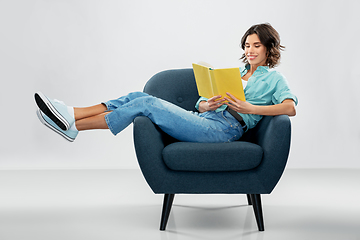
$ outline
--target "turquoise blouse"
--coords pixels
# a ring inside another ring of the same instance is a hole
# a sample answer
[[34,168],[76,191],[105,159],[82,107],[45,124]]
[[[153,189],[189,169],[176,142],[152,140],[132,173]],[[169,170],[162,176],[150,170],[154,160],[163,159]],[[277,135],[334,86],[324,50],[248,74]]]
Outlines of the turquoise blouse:
[[[286,79],[282,74],[266,66],[259,66],[253,74],[248,80],[248,82],[244,90],[246,101],[254,105],[273,105],[282,103],[285,99],[292,99],[297,106],[298,101],[297,97],[291,92]],[[264,117],[260,115],[237,113],[241,116],[248,127],[248,129],[255,127],[257,123]],[[250,68],[250,65],[246,65],[245,67],[240,67],[241,76],[243,76],[247,73]],[[202,101],[207,101],[207,98],[200,97],[196,104],[196,109],[199,109],[199,103]],[[224,111],[227,106],[223,105],[216,110],[216,112]]]

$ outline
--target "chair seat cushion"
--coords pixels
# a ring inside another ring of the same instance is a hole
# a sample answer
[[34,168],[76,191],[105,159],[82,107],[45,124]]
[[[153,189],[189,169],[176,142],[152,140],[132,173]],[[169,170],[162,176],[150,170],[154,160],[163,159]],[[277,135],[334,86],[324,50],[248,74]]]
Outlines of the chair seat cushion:
[[258,145],[249,142],[235,141],[237,142],[225,143],[201,143],[179,142],[173,143],[165,147],[162,153],[164,162],[170,169],[180,171],[199,171],[203,172],[236,171],[247,170],[252,169],[258,166],[262,160],[263,152],[262,148]]

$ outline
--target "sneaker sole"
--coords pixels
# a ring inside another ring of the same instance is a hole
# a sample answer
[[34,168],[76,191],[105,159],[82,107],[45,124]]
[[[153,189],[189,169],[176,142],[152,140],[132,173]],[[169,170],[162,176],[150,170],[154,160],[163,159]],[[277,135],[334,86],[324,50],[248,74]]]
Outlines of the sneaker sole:
[[74,139],[68,136],[54,127],[45,120],[41,114],[39,110],[37,111],[36,112],[38,117],[42,124],[43,124],[49,128],[63,137],[64,137],[67,141],[72,142],[76,139]]
[[38,106],[42,112],[46,115],[60,128],[65,131],[66,131],[70,128],[70,124],[68,122],[56,109],[51,103],[46,96],[41,93],[42,92],[38,92],[36,93],[35,94],[35,100]]

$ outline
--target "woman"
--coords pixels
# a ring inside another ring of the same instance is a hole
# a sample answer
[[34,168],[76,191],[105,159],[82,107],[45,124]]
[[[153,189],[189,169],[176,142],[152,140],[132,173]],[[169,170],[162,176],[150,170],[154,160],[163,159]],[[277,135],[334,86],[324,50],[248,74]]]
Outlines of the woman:
[[209,99],[201,97],[196,104],[197,112],[187,111],[170,103],[142,92],[131,93],[120,98],[89,107],[81,108],[68,107],[62,102],[48,98],[40,92],[35,93],[35,100],[39,108],[37,112],[39,118],[42,123],[69,141],[74,141],[79,131],[94,129],[109,129],[115,135],[127,127],[133,120],[137,116],[143,115],[148,117],[165,132],[171,136],[181,141],[198,142],[229,142],[237,140],[249,129],[254,128],[264,115],[284,115],[295,116],[296,112],[295,107],[297,100],[296,96],[292,94],[284,77],[279,72],[272,70],[280,62],[280,51],[284,48],[280,43],[280,37],[276,30],[269,24],[259,24],[251,27],[244,35],[241,40],[241,46],[244,51],[242,58],[246,66],[240,69],[246,98],[246,102],[239,100],[230,94],[226,96],[215,96]]

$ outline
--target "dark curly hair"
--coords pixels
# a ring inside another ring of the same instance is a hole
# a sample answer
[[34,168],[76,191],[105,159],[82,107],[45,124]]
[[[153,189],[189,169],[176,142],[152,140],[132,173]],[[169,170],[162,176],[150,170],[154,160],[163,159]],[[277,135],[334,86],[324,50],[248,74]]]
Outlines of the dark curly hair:
[[[266,63],[269,68],[272,68],[276,66],[280,63],[280,59],[281,55],[280,50],[284,50],[285,46],[280,45],[280,37],[277,31],[268,23],[263,23],[265,24],[260,24],[254,25],[247,30],[247,31],[242,38],[240,44],[242,49],[245,50],[245,43],[248,36],[253,34],[257,34],[259,38],[261,43],[266,47],[267,51],[267,59]],[[247,65],[249,64],[244,53],[240,59]]]

